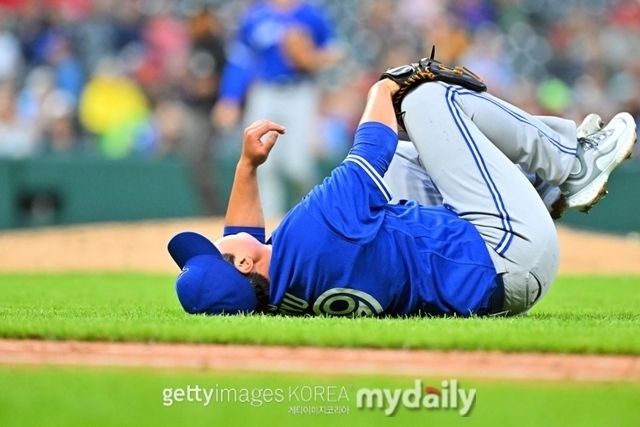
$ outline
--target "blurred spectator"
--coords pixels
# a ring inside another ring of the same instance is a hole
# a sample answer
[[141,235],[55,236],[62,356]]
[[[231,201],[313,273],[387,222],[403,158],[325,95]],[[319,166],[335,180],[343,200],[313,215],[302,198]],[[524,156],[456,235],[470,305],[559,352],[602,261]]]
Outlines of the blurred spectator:
[[493,1],[489,0],[452,0],[449,5],[452,16],[456,18],[454,22],[465,22],[464,26],[468,31],[473,32],[484,27],[485,26],[494,24],[496,22],[497,16]]
[[90,74],[97,66],[105,56],[113,56],[117,54],[120,48],[124,48],[126,46],[118,46],[117,22],[114,16],[122,16],[122,14],[132,10],[135,12],[137,8],[130,6],[135,4],[135,2],[129,1],[120,2],[115,0],[93,0],[91,13],[81,20],[75,26],[75,34],[78,52],[82,59],[87,73]]
[[17,107],[20,115],[30,120],[35,124],[40,124],[42,112],[42,105],[48,94],[55,90],[54,74],[50,67],[46,66],[39,66],[32,69],[27,75],[22,88],[18,96],[17,103]]
[[185,106],[182,102],[174,100],[162,100],[156,107],[151,118],[150,127],[152,134],[148,142],[149,148],[161,156],[172,154],[179,151],[183,146],[188,145],[185,141],[186,129],[192,127]]
[[[455,64],[459,63],[460,57],[469,47],[470,43],[469,36],[465,27],[456,20],[453,15],[444,15],[431,25],[426,28],[425,43],[425,47],[429,47],[428,51],[430,51],[430,46],[433,45],[437,46],[436,53],[436,58],[446,64]],[[426,50],[423,56],[426,56],[427,52]]]
[[[187,158],[207,214],[222,211],[215,176],[227,148],[212,126],[211,113],[221,128],[237,130],[242,110],[245,124],[262,117],[282,122],[289,130],[279,141],[261,179],[267,216],[277,216],[284,208],[285,194],[277,173],[294,182],[299,197],[315,180],[315,155],[329,168],[348,149],[357,117],[369,84],[387,68],[427,55],[435,43],[437,59],[469,67],[485,79],[492,93],[534,114],[554,113],[578,121],[591,112],[599,112],[605,121],[623,109],[640,119],[640,0],[547,1],[543,0],[308,0],[191,0],[1,0],[0,5],[1,152],[3,156],[78,154],[88,151],[112,158],[139,156],[149,158],[177,154]],[[331,47],[335,40],[349,53],[335,68],[321,70],[339,60]],[[221,83],[227,41],[231,59]],[[330,79],[332,91],[322,98],[320,88]],[[216,102],[221,88],[222,102]]]
[[374,69],[385,61],[396,49],[411,50],[415,50],[416,44],[420,42],[419,38],[414,36],[413,40],[407,36],[406,29],[403,22],[397,19],[397,7],[395,1],[391,0],[382,0],[373,2],[362,2],[358,12],[362,16],[359,31],[361,40],[362,50],[360,54],[365,64]]
[[[514,71],[506,54],[505,38],[497,26],[487,25],[477,31],[475,35],[474,42],[468,46],[454,62],[464,65],[484,78],[485,82],[491,89],[492,94],[502,98],[509,97],[511,90],[514,86]],[[439,56],[439,49],[435,55]]]
[[4,15],[0,12],[0,81],[12,81],[17,80],[23,65],[23,57],[19,40],[15,34],[10,30],[9,15]]
[[315,136],[316,157],[330,170],[344,159],[352,144],[352,136],[357,125],[358,113],[362,111],[361,98],[357,87],[352,83],[324,94],[322,101],[319,118],[319,131]]
[[98,66],[85,88],[81,96],[79,108],[80,121],[83,126],[98,137],[101,151],[106,157],[117,158],[144,150],[144,127],[148,119],[149,109],[147,98],[138,85],[124,74],[121,64],[114,58],[105,58]]
[[408,29],[412,32],[417,29],[421,29],[434,23],[439,19],[446,14],[445,0],[401,0],[397,2],[398,6],[395,15],[399,22],[406,24]]
[[152,103],[158,102],[164,98],[172,98],[178,96],[179,94],[188,60],[189,44],[189,30],[184,18],[171,13],[170,2],[161,1],[152,3],[157,9],[148,18],[142,30],[143,49],[139,58],[139,62],[133,69],[133,75],[144,90]]
[[58,89],[63,91],[76,103],[80,95],[84,85],[84,74],[82,66],[75,54],[70,39],[62,34],[56,33],[49,38],[44,52],[46,63],[50,65],[53,71],[55,80],[55,84]]
[[16,108],[15,91],[12,85],[4,83],[0,87],[0,157],[19,158],[35,154],[37,150],[39,137],[37,127],[32,124],[28,119],[19,115]]
[[617,27],[636,32],[640,29],[640,3],[636,0],[619,0],[612,5],[608,18],[608,22]]
[[67,91],[55,90],[47,95],[44,99],[42,105],[43,147],[44,153],[67,154],[72,154],[76,152],[80,149],[80,137],[77,131],[77,124],[75,120],[74,110],[77,103],[76,99],[71,97]]
[[267,163],[258,171],[263,210],[266,218],[279,218],[287,209],[287,184],[293,189],[295,199],[303,196],[317,181],[317,172],[311,143],[313,134],[317,131],[317,118],[321,94],[314,75],[320,70],[333,65],[342,57],[331,45],[334,38],[334,28],[324,9],[301,0],[269,0],[255,5],[246,12],[230,49],[230,56],[223,76],[220,99],[213,113],[216,124],[222,128],[229,128],[237,124],[243,100],[246,95],[245,125],[256,120],[266,118],[283,125],[287,130],[287,134],[280,138]]

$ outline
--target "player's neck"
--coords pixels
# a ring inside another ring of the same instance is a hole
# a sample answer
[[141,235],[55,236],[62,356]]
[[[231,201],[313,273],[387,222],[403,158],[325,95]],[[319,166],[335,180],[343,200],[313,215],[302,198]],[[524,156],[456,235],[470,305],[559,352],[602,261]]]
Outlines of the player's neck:
[[264,276],[270,280],[269,270],[271,262],[272,252],[272,246],[264,244],[260,248],[256,257],[254,261],[254,271]]

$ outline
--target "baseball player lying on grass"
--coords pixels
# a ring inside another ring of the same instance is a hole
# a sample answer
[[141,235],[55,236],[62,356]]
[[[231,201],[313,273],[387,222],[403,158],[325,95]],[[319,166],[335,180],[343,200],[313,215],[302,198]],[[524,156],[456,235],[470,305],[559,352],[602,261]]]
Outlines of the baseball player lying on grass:
[[[173,236],[167,249],[182,271],[175,284],[179,301],[187,313],[232,314],[241,312],[330,315],[515,315],[526,312],[548,292],[558,270],[559,248],[555,227],[542,199],[520,169],[560,188],[569,207],[587,212],[605,192],[608,175],[630,155],[637,134],[631,115],[619,113],[601,130],[578,140],[575,122],[556,118],[544,122],[484,92],[483,84],[471,73],[443,68],[444,74],[432,73],[437,61],[427,57],[418,63],[386,71],[382,80],[372,86],[352,148],[342,164],[288,213],[266,243],[256,172],[265,161],[284,127],[265,119],[254,123],[245,130],[241,157],[238,163],[226,216],[224,236],[214,243],[198,233],[186,232]],[[443,203],[438,206],[423,206],[412,200],[391,205],[391,196],[383,179],[398,145],[397,126],[405,128]]]

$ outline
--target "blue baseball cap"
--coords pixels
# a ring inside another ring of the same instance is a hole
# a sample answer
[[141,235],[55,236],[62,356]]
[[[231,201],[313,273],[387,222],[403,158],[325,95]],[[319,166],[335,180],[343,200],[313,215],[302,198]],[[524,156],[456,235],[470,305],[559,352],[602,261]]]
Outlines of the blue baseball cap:
[[205,237],[195,232],[183,232],[174,236],[168,243],[168,251],[175,262],[182,270],[176,281],[176,290],[179,301],[186,312],[193,314],[234,314],[254,311],[257,306],[257,298],[253,287],[247,278],[243,275],[230,263],[223,258],[221,253],[212,242]]

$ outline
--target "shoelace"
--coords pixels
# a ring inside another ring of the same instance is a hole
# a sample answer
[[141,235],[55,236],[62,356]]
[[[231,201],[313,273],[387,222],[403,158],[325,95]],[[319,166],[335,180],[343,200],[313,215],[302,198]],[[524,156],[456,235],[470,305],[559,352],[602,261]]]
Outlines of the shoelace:
[[592,135],[584,137],[579,138],[578,141],[581,144],[585,151],[597,147],[599,143],[599,140],[595,138],[597,137],[598,133]]
[[593,148],[597,148],[600,142],[601,142],[605,139],[611,134],[611,130],[604,131],[604,130],[591,135],[584,137],[579,138],[578,141],[581,144],[585,151]]

